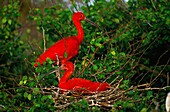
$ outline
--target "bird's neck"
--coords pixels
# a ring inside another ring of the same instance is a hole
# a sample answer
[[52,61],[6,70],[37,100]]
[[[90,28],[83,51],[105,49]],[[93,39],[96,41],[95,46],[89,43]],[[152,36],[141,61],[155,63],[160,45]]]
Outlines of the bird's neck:
[[61,78],[59,83],[61,84],[62,83],[68,82],[66,81],[69,79],[73,72],[73,70],[66,70],[64,73],[63,77]]
[[76,37],[79,41],[80,44],[83,40],[84,38],[84,32],[82,27],[80,21],[75,21],[73,20],[74,25],[75,25],[78,32]]

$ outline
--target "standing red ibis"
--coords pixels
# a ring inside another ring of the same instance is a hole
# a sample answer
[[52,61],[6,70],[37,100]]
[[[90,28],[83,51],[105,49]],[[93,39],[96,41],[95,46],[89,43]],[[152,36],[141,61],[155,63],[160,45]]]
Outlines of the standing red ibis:
[[61,88],[63,92],[65,91],[72,90],[77,92],[86,93],[90,93],[104,91],[108,89],[109,87],[110,89],[110,85],[107,83],[92,82],[92,81],[80,78],[75,78],[69,79],[72,74],[74,71],[74,66],[72,62],[66,62],[62,65],[62,69],[65,70],[64,74],[60,81],[58,85],[59,87],[60,88]]
[[[81,20],[85,20],[85,15],[81,12],[77,12],[73,14],[72,20],[74,24],[75,25],[78,32],[76,36],[70,36],[62,39],[57,42],[49,48],[42,54],[38,57],[34,65],[34,67],[38,66],[38,61],[41,64],[46,61],[46,58],[49,58],[54,61],[58,59],[55,57],[58,56],[58,57],[61,62],[65,62],[66,60],[70,60],[70,59],[78,54],[79,47],[82,42],[84,38],[84,34],[83,29],[80,22]],[[67,57],[64,57],[65,54],[67,54]]]

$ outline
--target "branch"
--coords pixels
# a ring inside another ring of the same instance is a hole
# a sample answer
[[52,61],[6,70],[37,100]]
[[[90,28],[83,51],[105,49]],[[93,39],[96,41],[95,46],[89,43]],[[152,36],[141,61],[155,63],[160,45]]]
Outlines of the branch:
[[45,31],[43,27],[42,26],[43,35],[44,47],[44,53],[46,50],[46,44],[45,35]]
[[[160,72],[156,71],[158,70],[153,70],[143,64],[139,64],[139,68],[140,67],[148,71],[149,72],[151,72],[158,75]],[[167,75],[163,73],[162,73],[159,75],[165,78],[167,78]]]

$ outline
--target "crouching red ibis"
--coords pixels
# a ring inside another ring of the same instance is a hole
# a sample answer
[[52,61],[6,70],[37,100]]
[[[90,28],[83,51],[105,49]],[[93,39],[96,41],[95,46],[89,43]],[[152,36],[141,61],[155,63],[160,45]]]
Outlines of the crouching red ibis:
[[70,90],[83,93],[91,93],[104,91],[108,89],[109,87],[110,89],[110,85],[107,83],[106,82],[102,83],[96,82],[92,82],[92,81],[80,78],[75,78],[69,79],[72,74],[73,74],[74,70],[74,66],[72,62],[66,62],[62,65],[62,69],[65,70],[64,74],[59,82],[58,86],[62,89],[62,93],[63,92]]

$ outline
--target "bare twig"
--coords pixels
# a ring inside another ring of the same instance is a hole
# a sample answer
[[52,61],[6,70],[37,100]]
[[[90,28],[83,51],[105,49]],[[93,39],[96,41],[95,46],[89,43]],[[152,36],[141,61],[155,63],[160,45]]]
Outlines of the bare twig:
[[167,86],[169,86],[170,85],[169,80],[170,82],[169,71],[167,74]]
[[46,42],[45,35],[45,31],[43,27],[42,26],[43,35],[44,47],[44,53],[46,50]]

